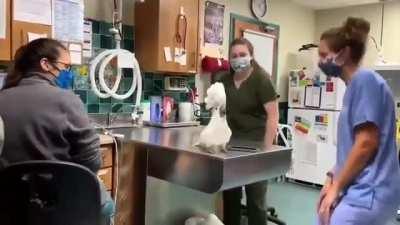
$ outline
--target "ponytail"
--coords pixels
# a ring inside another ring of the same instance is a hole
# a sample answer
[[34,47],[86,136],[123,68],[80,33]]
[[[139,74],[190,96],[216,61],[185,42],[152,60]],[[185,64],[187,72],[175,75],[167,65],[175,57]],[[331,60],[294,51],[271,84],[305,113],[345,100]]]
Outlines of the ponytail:
[[360,18],[349,17],[341,27],[333,28],[326,31],[322,34],[320,39],[326,41],[330,49],[336,53],[345,48],[345,47],[349,47],[351,51],[351,58],[353,62],[358,64],[360,62],[366,51],[366,43],[368,39],[368,35],[370,31],[370,23],[364,19]]
[[8,76],[6,77],[5,84],[3,89],[6,89],[17,86],[22,79],[30,72],[43,72],[41,67],[40,62],[43,58],[47,58],[50,61],[56,61],[60,54],[60,49],[66,50],[66,48],[59,42],[55,40],[46,38],[42,38],[33,41],[19,48],[16,52],[13,63],[9,70]]

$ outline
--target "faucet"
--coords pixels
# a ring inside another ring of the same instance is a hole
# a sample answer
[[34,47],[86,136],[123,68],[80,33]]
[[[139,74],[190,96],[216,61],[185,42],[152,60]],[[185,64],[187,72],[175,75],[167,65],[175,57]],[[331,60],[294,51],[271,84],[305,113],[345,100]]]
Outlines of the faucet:
[[[134,127],[138,127],[142,126],[143,120],[142,121],[143,114],[143,110],[139,107],[134,105],[130,105],[128,106],[132,108],[132,112],[130,116],[130,121],[127,119],[128,121],[125,122],[132,122],[131,123]],[[108,116],[108,123],[111,128],[116,120],[118,119],[125,118],[120,114],[115,114],[109,113]],[[118,109],[116,113],[121,113],[123,112],[123,108],[121,107],[122,108]]]

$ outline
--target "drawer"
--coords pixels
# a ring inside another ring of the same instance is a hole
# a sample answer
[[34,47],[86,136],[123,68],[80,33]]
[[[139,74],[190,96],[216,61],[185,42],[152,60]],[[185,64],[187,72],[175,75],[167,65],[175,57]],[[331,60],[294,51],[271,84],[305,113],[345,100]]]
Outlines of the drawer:
[[101,150],[102,162],[102,168],[105,167],[111,167],[113,164],[113,158],[112,149],[110,148],[101,147],[100,150]]
[[112,190],[112,169],[111,167],[109,168],[100,169],[98,172],[98,176],[101,181],[102,181],[106,188],[106,190]]

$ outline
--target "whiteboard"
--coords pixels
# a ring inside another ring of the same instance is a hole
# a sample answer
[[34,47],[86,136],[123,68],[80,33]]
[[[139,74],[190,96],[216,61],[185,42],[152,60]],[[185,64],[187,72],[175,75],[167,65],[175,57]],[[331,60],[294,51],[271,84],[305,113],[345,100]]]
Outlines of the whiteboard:
[[273,71],[274,57],[274,47],[275,37],[270,35],[250,30],[245,30],[243,33],[243,37],[250,41],[252,44],[254,48],[254,58],[260,65],[264,70],[270,74],[270,76],[274,77]]

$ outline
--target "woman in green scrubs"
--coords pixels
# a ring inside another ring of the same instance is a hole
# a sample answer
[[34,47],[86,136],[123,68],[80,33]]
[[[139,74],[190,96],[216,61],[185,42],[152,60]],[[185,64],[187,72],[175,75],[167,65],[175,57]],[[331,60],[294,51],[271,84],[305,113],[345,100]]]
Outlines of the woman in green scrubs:
[[[279,119],[278,104],[278,96],[271,82],[269,74],[254,60],[254,49],[251,43],[247,39],[241,38],[233,41],[230,46],[230,55],[231,73],[224,75],[220,80],[224,85],[226,93],[227,107],[227,118],[229,126],[232,131],[232,139],[237,140],[263,142],[266,149],[270,148],[275,138]],[[265,198],[266,200],[267,181],[257,183],[245,186],[246,191],[248,218],[248,224],[255,225],[267,225]],[[224,222],[228,225],[240,225],[241,217],[241,210],[242,188],[236,188],[224,192]]]

